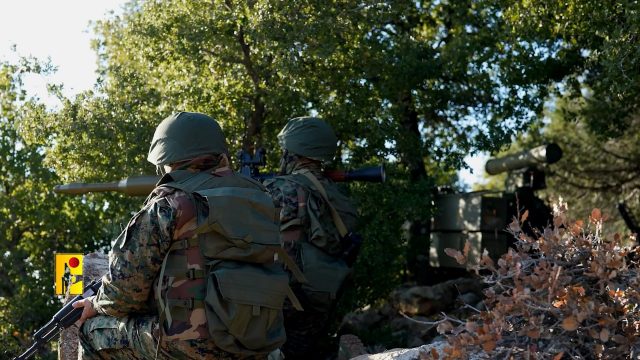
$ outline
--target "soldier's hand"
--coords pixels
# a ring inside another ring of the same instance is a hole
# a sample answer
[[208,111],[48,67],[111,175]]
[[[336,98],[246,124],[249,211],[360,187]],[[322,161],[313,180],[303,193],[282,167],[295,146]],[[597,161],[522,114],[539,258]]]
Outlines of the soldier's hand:
[[97,315],[97,311],[93,307],[92,301],[94,297],[92,296],[84,299],[75,301],[72,305],[73,308],[83,308],[83,310],[80,319],[76,323],[79,328],[87,319],[88,319],[93,317]]

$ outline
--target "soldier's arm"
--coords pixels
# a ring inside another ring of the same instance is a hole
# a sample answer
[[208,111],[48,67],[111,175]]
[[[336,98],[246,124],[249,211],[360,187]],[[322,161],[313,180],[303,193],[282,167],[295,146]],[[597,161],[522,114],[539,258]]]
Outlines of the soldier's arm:
[[284,247],[288,249],[292,247],[297,240],[301,237],[303,230],[303,214],[299,213],[301,207],[306,206],[306,196],[296,184],[277,177],[276,179],[266,183],[266,187],[269,192],[276,203],[281,208],[280,215],[280,223],[281,237]]
[[176,210],[171,207],[166,198],[160,198],[151,201],[131,219],[125,230],[119,235],[114,244],[109,255],[109,271],[103,278],[103,284],[93,301],[94,308],[101,314],[121,317],[131,313],[141,313],[148,312],[148,300],[152,293],[153,284],[161,266],[165,255],[171,243],[176,219]]

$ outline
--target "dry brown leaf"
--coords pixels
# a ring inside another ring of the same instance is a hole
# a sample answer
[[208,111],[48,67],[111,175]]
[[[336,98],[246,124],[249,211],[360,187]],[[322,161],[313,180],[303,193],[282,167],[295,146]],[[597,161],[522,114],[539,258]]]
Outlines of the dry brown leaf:
[[540,338],[540,333],[539,329],[531,329],[527,331],[526,335],[529,337],[533,339],[537,339]]
[[526,210],[525,211],[522,215],[520,219],[520,222],[524,222],[528,217],[529,216],[529,212],[530,211]]
[[597,355],[601,355],[604,351],[604,346],[601,344],[596,344],[594,348],[594,353]]
[[579,327],[579,323],[575,317],[573,316],[569,316],[562,321],[562,328],[567,331],[574,331]]
[[465,243],[463,250],[463,254],[465,258],[468,258],[468,256],[471,246],[470,242],[467,240]]
[[471,321],[467,321],[465,325],[465,327],[466,331],[471,332],[475,332],[477,328],[478,327],[476,322]]
[[609,329],[605,328],[601,330],[599,336],[600,340],[604,343],[606,343],[609,339],[610,332]]
[[600,209],[596,208],[594,208],[591,213],[591,219],[592,223],[595,223],[600,221],[601,219],[602,221],[602,214]]
[[450,322],[446,321],[444,321],[438,325],[436,329],[439,334],[444,334],[453,330],[453,326]]
[[571,230],[572,235],[577,236],[582,232],[583,226],[583,222],[582,220],[578,220],[572,225]]
[[586,311],[581,311],[577,313],[576,318],[577,316],[577,321],[580,323],[588,318],[591,314],[590,312]]
[[433,359],[437,360],[439,359],[439,355],[438,351],[434,348],[431,348],[431,355]]
[[564,354],[564,352],[561,352],[557,354],[553,357],[553,360],[561,360]]
[[514,233],[519,233],[521,230],[520,226],[516,219],[514,219],[509,225],[509,229]]
[[456,261],[457,262],[462,265],[466,264],[466,257],[458,250],[451,248],[445,248],[444,251],[448,256],[453,257]]
[[574,286],[571,288],[581,296],[585,296],[585,291],[584,287],[580,286]]
[[617,334],[610,337],[612,338],[610,339],[619,344],[626,344],[628,343],[628,339],[625,336]]
[[496,341],[494,340],[489,340],[491,341],[486,341],[482,343],[482,347],[485,352],[489,352],[493,351],[496,347]]

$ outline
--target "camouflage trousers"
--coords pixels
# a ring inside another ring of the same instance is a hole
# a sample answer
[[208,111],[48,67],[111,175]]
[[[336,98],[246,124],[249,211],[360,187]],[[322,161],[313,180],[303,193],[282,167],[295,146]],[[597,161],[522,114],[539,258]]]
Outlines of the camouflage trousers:
[[[108,316],[97,316],[86,321],[81,328],[79,334],[81,348],[79,357],[84,360],[102,359],[107,360],[131,360],[156,359],[156,349],[157,351],[157,359],[202,359],[229,360],[242,358],[221,350],[208,340],[195,340],[163,341],[162,346],[158,349],[158,337],[159,329],[157,316],[116,318]],[[262,359],[267,357],[262,355]]]
[[332,344],[332,340],[329,334],[330,326],[334,316],[335,301],[333,301],[324,296],[312,295],[299,289],[294,287],[295,294],[302,304],[304,311],[299,311],[294,308],[289,301],[285,301],[284,312],[284,321],[287,338],[285,344],[281,347],[285,360],[297,359],[314,360],[323,360],[334,357],[337,352],[337,344]]

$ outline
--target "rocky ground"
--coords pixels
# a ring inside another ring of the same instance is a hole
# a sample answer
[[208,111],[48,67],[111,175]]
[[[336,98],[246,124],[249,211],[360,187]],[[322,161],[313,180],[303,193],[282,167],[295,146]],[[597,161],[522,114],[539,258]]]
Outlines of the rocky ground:
[[[340,339],[340,359],[418,359],[420,353],[434,350],[441,351],[447,344],[435,329],[444,312],[462,318],[466,317],[471,308],[482,309],[482,282],[475,277],[452,279],[432,286],[405,285],[393,291],[384,305],[379,308],[367,307],[346,315],[343,320],[339,331],[342,335]],[[391,351],[384,347],[396,348]]]

